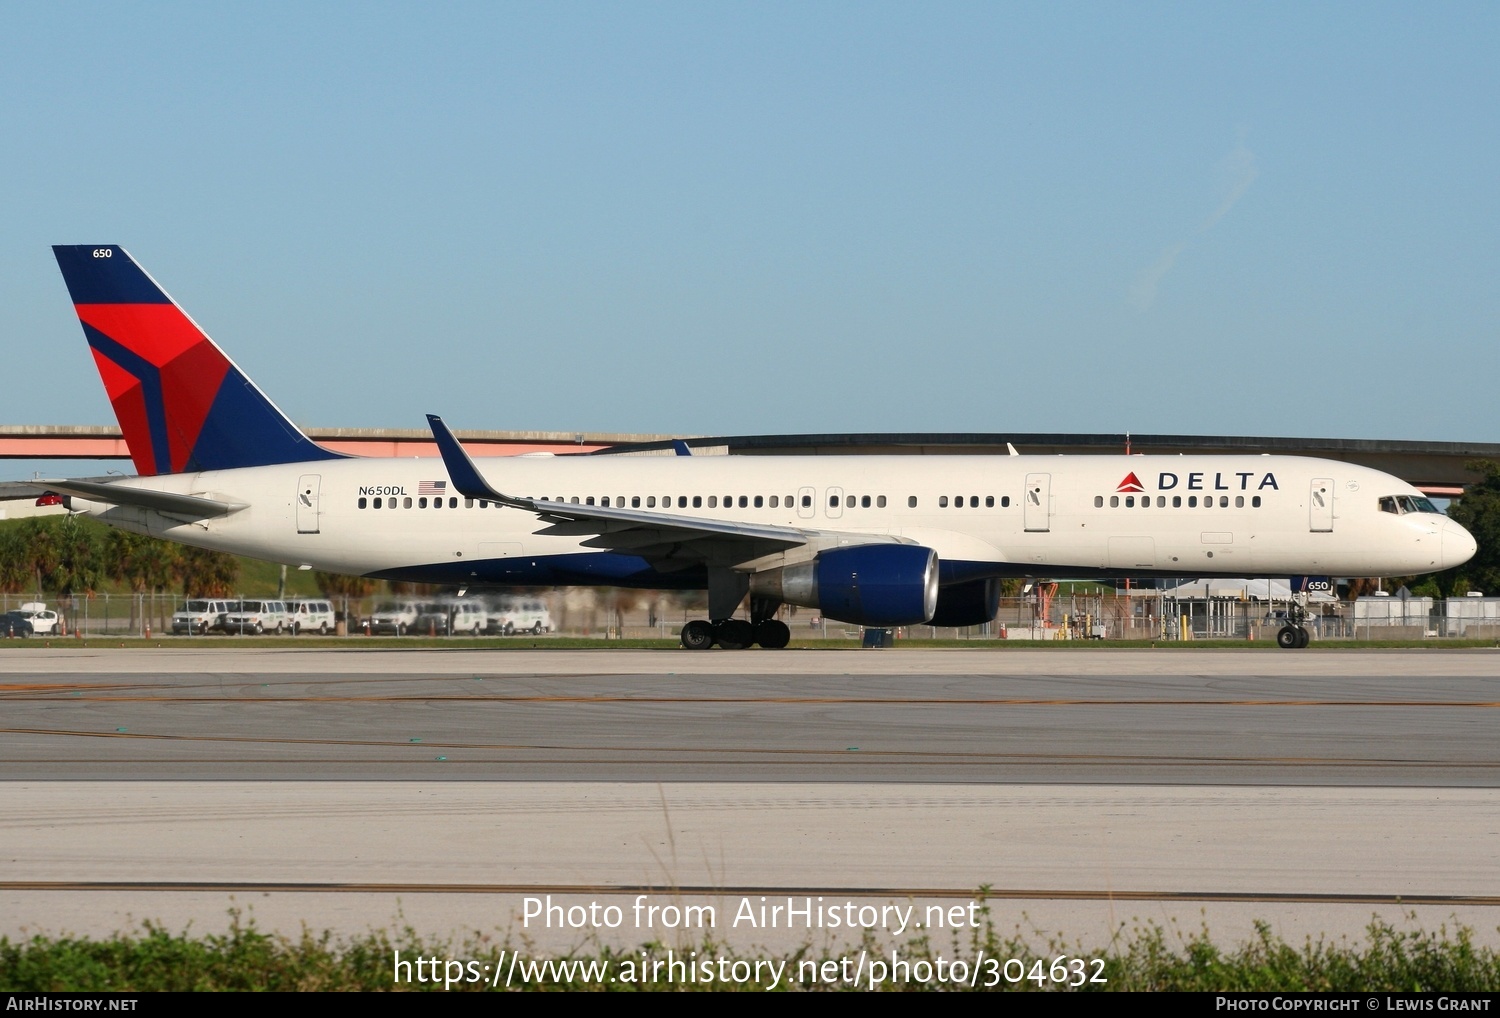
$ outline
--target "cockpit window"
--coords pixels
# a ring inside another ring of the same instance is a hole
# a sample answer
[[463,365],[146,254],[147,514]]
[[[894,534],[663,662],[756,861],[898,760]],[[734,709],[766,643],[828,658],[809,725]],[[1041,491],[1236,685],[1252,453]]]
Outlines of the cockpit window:
[[1379,498],[1379,507],[1381,511],[1399,515],[1409,513],[1422,513],[1441,514],[1432,502],[1425,497],[1401,495],[1399,496],[1383,496]]

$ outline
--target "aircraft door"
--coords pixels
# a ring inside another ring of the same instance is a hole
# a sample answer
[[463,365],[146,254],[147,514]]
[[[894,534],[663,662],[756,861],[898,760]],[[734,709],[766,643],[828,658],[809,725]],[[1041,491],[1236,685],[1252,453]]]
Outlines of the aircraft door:
[[1024,530],[1028,532],[1048,532],[1050,528],[1050,473],[1035,473],[1026,475],[1026,487],[1023,512]]
[[1333,528],[1333,480],[1328,478],[1319,478],[1311,481],[1310,498],[1310,531],[1315,532],[1331,532]]
[[826,501],[825,510],[828,518],[839,518],[842,516],[844,497],[842,487],[828,487],[826,491]]
[[298,534],[315,534],[320,532],[319,515],[319,500],[321,475],[310,474],[300,476],[295,500],[297,528]]
[[810,486],[799,487],[797,498],[797,513],[800,518],[809,519],[814,518],[816,508],[815,504],[816,498],[815,489]]

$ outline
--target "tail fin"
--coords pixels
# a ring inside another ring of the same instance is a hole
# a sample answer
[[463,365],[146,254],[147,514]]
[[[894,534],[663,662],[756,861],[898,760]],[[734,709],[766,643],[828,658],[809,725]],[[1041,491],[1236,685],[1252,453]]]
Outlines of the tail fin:
[[55,255],[139,475],[150,475],[339,458],[338,454],[315,445],[258,389],[119,245],[54,246]]

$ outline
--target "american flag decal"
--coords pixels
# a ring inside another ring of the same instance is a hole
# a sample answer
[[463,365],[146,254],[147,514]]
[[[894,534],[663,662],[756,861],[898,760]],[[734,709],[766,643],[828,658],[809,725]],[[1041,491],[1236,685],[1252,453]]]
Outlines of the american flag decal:
[[418,487],[418,495],[425,496],[435,495],[440,496],[446,494],[446,481],[438,480],[434,481],[420,481]]

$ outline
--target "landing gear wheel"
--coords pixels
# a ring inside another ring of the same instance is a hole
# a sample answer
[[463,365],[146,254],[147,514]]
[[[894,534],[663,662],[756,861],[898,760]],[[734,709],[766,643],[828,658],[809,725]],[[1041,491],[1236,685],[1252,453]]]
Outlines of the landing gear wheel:
[[719,621],[715,627],[715,633],[718,644],[726,650],[739,650],[748,648],[755,640],[755,629],[748,621],[735,619]]
[[701,620],[695,620],[687,623],[681,631],[680,638],[684,648],[692,650],[706,650],[712,648],[715,641],[714,628],[709,622]]
[[1302,645],[1300,641],[1299,630],[1291,626],[1284,626],[1277,632],[1277,640],[1278,646],[1284,649],[1295,649]]
[[763,648],[770,649],[783,649],[790,643],[791,631],[785,623],[775,619],[766,619],[756,624],[754,628],[754,642]]
[[1296,629],[1297,637],[1296,648],[1300,649],[1305,648],[1310,644],[1310,635],[1308,631],[1305,627],[1299,626]]

